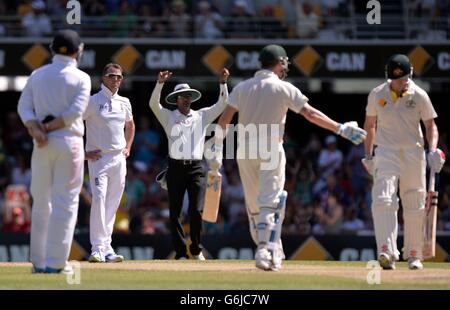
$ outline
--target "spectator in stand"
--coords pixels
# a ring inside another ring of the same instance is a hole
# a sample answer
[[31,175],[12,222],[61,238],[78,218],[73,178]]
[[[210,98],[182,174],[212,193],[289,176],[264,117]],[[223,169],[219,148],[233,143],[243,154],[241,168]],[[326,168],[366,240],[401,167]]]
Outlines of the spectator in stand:
[[317,221],[313,228],[313,234],[339,234],[342,228],[343,214],[343,206],[339,203],[337,197],[333,193],[328,196],[326,207],[324,208],[319,205],[315,205],[314,211]]
[[254,22],[252,18],[253,17],[248,11],[247,3],[242,0],[236,0],[233,7],[231,17],[227,25],[227,32],[229,37],[234,38],[250,38],[254,36]]
[[356,232],[360,230],[363,230],[365,226],[363,221],[357,217],[357,210],[355,207],[351,207],[347,209],[346,209],[344,213],[344,220],[342,226],[342,230],[346,232]]
[[319,30],[320,23],[320,19],[318,15],[314,12],[314,8],[311,1],[305,0],[303,3],[297,2],[296,10],[297,14],[297,37],[304,39],[311,39],[317,37]]
[[7,116],[6,122],[3,133],[3,138],[4,146],[10,155],[14,156],[21,153],[26,152],[31,152],[33,144],[31,139],[28,134],[27,131],[20,121],[19,115],[15,112],[9,112]]
[[[0,0],[0,16],[2,16],[6,15],[6,10],[7,12],[6,6],[4,0]],[[6,28],[1,22],[0,25],[0,37],[5,36],[7,32],[6,29]]]
[[286,28],[282,25],[280,21],[275,15],[275,8],[271,5],[267,5],[262,8],[261,13],[261,17],[263,18],[260,23],[259,28],[260,36],[263,38],[285,38],[287,35]]
[[191,16],[187,14],[186,9],[186,3],[182,0],[173,0],[171,4],[171,9],[168,17],[169,23],[170,36],[173,37],[187,38],[192,36],[191,33]]
[[313,190],[316,193],[320,191],[325,185],[325,181],[329,175],[333,175],[339,168],[340,170],[343,160],[343,155],[341,151],[337,147],[337,140],[335,136],[331,135],[326,137],[325,142],[326,148],[321,151],[319,155],[318,166],[318,175],[319,179],[316,183]]
[[200,38],[211,39],[222,38],[223,36],[222,30],[224,29],[225,24],[223,19],[221,15],[216,12],[212,11],[211,6],[208,1],[202,1],[198,2],[198,13],[195,17],[195,36]]
[[155,8],[148,4],[144,4],[139,7],[139,22],[138,29],[135,36],[142,37],[166,37],[166,30],[164,24],[158,17],[159,16]]
[[346,170],[350,171],[351,179],[351,184],[353,192],[357,195],[362,194],[366,190],[367,186],[368,180],[370,176],[365,169],[360,160],[365,157],[365,151],[363,145],[352,145],[349,152],[347,156],[347,161],[348,169]]
[[25,186],[21,185],[9,185],[5,192],[5,196],[3,216],[3,232],[17,232],[30,233],[30,218],[31,212],[30,201],[30,197],[27,192]]
[[151,128],[149,119],[145,116],[140,118],[138,127],[134,141],[133,149],[135,149],[133,157],[132,157],[134,161],[138,161],[146,163],[150,163],[156,159],[159,152],[160,140],[160,136],[157,131]]
[[107,15],[107,11],[105,5],[99,0],[87,0],[83,2],[83,9],[87,16],[103,16]]
[[22,19],[22,26],[24,30],[26,36],[34,37],[47,36],[52,34],[52,28],[51,21],[48,15],[45,14],[46,7],[45,3],[41,0],[36,0],[31,3],[32,11],[26,15]]
[[111,15],[109,20],[109,24],[110,34],[115,37],[127,37],[133,35],[135,30],[137,29],[138,23],[138,19],[136,15],[132,10],[130,6],[127,1],[121,1],[120,3],[118,12]]
[[16,166],[12,169],[11,176],[11,183],[17,185],[23,185],[25,186],[28,193],[30,192],[31,178],[30,159],[26,158],[24,154],[18,154],[17,159],[17,166]]

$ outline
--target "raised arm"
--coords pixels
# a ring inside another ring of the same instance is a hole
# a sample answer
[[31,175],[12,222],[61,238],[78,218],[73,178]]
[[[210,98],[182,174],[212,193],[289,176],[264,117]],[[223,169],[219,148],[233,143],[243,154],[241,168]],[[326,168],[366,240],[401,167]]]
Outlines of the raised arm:
[[225,68],[223,68],[220,73],[220,79],[219,77],[220,85],[220,93],[218,101],[212,106],[199,110],[204,113],[205,119],[206,124],[210,124],[223,112],[227,105],[228,99],[228,93],[227,82],[229,75],[229,71]]
[[166,71],[161,71],[158,75],[158,80],[152,93],[149,103],[151,109],[159,121],[163,126],[167,123],[168,119],[168,115],[169,111],[167,109],[163,108],[160,102],[161,91],[164,84],[172,75],[172,72]]

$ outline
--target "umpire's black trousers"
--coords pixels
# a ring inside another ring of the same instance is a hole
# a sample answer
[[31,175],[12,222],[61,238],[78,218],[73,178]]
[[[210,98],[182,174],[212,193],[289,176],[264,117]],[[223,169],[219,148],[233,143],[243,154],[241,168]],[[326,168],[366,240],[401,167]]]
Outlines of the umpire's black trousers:
[[198,255],[202,249],[200,240],[201,236],[202,223],[201,212],[203,208],[203,204],[205,185],[205,172],[200,160],[176,160],[169,157],[169,164],[166,178],[169,198],[170,220],[170,228],[173,244],[176,254],[175,258],[187,257],[187,251],[184,231],[180,221],[184,195],[187,189],[189,201],[188,216],[189,214],[190,234],[191,240],[190,251],[192,255]]

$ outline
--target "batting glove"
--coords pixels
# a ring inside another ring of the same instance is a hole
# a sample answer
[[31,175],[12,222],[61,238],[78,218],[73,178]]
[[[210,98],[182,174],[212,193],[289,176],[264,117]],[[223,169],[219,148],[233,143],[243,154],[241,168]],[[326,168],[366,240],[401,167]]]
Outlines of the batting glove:
[[430,149],[428,154],[427,157],[428,164],[431,170],[432,170],[436,173],[440,172],[445,162],[446,158],[445,154],[442,150],[438,149]]
[[343,124],[339,124],[339,126],[336,132],[339,135],[349,140],[353,143],[357,145],[363,142],[367,134],[367,133],[364,129],[359,128],[357,122],[353,121],[351,122],[347,122]]
[[215,144],[213,147],[213,158],[208,162],[209,170],[215,171],[219,171],[222,165],[223,153],[223,145],[221,145]]
[[369,174],[373,176],[374,174],[374,158],[372,157],[370,158],[364,158],[361,160],[364,167]]

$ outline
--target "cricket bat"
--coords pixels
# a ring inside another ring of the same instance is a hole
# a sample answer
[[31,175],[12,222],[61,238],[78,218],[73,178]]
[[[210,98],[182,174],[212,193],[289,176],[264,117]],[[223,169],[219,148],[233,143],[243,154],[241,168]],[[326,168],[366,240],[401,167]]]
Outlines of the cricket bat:
[[435,257],[436,239],[436,232],[437,212],[438,192],[435,191],[435,171],[431,170],[429,178],[428,191],[426,201],[425,210],[425,214],[423,228],[423,259],[429,259]]
[[210,170],[208,171],[206,188],[204,200],[204,206],[202,216],[202,220],[213,223],[217,222],[217,218],[219,207],[221,191],[222,177],[219,171]]

